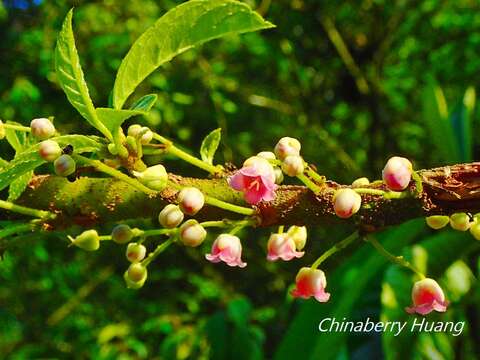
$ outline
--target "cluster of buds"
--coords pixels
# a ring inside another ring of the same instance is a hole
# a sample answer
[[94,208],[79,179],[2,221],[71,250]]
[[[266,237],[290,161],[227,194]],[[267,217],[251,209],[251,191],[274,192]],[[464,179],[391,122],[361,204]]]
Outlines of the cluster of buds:
[[443,228],[449,224],[451,228],[455,230],[464,232],[469,230],[471,234],[476,240],[480,240],[480,227],[479,214],[471,215],[463,212],[459,212],[453,214],[449,216],[443,215],[438,215],[430,216],[426,218],[426,222],[429,227],[433,229],[438,230]]
[[305,253],[301,251],[304,247],[307,239],[307,231],[305,226],[291,226],[286,233],[277,233],[271,234],[267,244],[267,260],[271,261],[275,261],[279,259],[286,261],[302,257]]
[[153,132],[147,127],[142,127],[142,126],[138,124],[133,124],[135,125],[132,125],[128,128],[127,135],[130,136],[136,140],[139,140],[142,145],[146,145],[146,144],[150,143],[153,138]]
[[281,168],[284,173],[290,177],[294,177],[304,173],[304,159],[300,156],[301,144],[297,139],[289,137],[282,137],[277,143],[274,149],[275,154],[281,162]]

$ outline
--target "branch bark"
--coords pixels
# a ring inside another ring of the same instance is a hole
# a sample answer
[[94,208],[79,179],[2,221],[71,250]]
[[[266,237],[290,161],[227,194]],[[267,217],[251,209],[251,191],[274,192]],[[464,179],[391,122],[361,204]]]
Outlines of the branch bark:
[[[414,197],[414,183],[409,184],[413,195],[400,199],[389,200],[377,195],[362,195],[362,209],[349,220],[342,220],[335,216],[332,200],[334,190],[347,186],[328,181],[320,195],[314,195],[307,187],[283,185],[278,188],[276,199],[270,202],[260,203],[256,208],[259,219],[259,226],[288,225],[328,225],[341,222],[368,231],[374,231],[387,226],[399,224],[414,218],[440,214],[448,215],[460,211],[475,213],[480,211],[480,162],[475,162],[419,171],[423,184],[423,193]],[[72,183],[63,178],[52,176],[35,176],[17,203],[34,208],[50,210],[58,214],[57,218],[51,224],[55,229],[77,224],[87,227],[100,223],[139,218],[155,218],[166,203],[175,201],[176,190],[170,188],[157,195],[148,196],[117,179],[82,177]],[[188,178],[171,175],[169,179],[183,186],[195,186],[206,194],[234,204],[246,206],[241,193],[235,191],[228,187],[226,179],[202,179]],[[206,205],[197,216],[198,220],[230,218],[234,219],[242,216]],[[383,185],[370,185],[370,188],[385,189]]]

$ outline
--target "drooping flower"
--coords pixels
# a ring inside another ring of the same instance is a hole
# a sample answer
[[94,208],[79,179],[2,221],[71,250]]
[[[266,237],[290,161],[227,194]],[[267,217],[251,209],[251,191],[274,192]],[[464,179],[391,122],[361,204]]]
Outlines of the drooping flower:
[[294,239],[286,233],[280,234],[276,233],[271,235],[268,241],[267,248],[268,249],[267,260],[271,261],[275,261],[279,259],[286,261],[288,261],[294,258],[299,258],[303,256],[305,252],[296,251],[296,245]]
[[411,179],[412,169],[412,163],[407,159],[402,157],[394,156],[389,159],[386,164],[382,172],[383,181],[384,181],[388,188],[394,191],[401,191],[407,188],[409,184]]
[[301,268],[296,277],[296,287],[292,290],[291,295],[294,297],[307,299],[313,296],[317,301],[322,302],[326,302],[330,299],[330,294],[325,291],[327,283],[325,275],[323,271],[318,269],[313,269],[308,267]]
[[277,187],[275,183],[275,175],[273,167],[266,159],[257,156],[253,156],[245,161],[242,168],[235,173],[228,181],[230,186],[234,189],[243,192],[245,200],[250,204],[256,204],[261,201],[272,201],[275,197],[275,191]]
[[229,234],[222,234],[217,237],[212,246],[211,253],[206,255],[206,259],[213,263],[217,263],[223,261],[228,265],[233,267],[237,266],[242,268],[246,266],[247,264],[241,260],[242,246],[239,237]]
[[433,311],[442,312],[446,311],[448,303],[445,299],[443,291],[439,285],[434,279],[426,278],[415,283],[412,289],[412,299],[413,305],[404,309],[410,314],[417,313],[423,315],[425,315]]

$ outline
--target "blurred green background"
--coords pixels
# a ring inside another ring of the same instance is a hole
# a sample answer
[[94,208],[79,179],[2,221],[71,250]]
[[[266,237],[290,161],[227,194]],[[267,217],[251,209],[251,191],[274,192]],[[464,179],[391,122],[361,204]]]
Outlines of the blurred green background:
[[[269,230],[250,230],[241,234],[248,268],[241,270],[210,264],[203,259],[204,249],[171,248],[152,265],[146,285],[139,292],[126,289],[121,275],[127,266],[123,247],[109,243],[93,254],[68,247],[64,234],[17,236],[0,263],[0,358],[17,359],[58,358],[139,359],[328,359],[474,359],[480,355],[480,295],[476,280],[480,267],[478,256],[480,247],[470,235],[451,231],[431,232],[420,219],[377,235],[384,245],[395,253],[402,254],[439,280],[452,304],[447,314],[432,314],[428,320],[467,321],[463,335],[403,333],[399,338],[389,334],[320,334],[316,328],[323,317],[401,321],[410,319],[402,309],[410,303],[411,274],[387,263],[368,244],[359,244],[324,263],[332,299],[328,304],[290,299],[288,292],[298,269],[347,234],[350,228],[310,228],[306,257],[286,263],[266,263],[265,251]],[[360,175],[378,179],[385,160],[394,153],[413,159],[416,169],[478,159],[480,150],[476,135],[480,124],[474,96],[480,82],[480,3],[473,0],[445,1],[368,0],[331,2],[314,0],[245,1],[277,26],[277,29],[218,40],[186,53],[148,77],[133,98],[156,92],[160,99],[147,119],[136,119],[191,149],[198,149],[203,137],[214,128],[223,127],[223,142],[217,161],[241,164],[243,159],[259,151],[271,149],[279,138],[287,135],[301,139],[303,156],[329,178],[348,184]],[[164,12],[182,1],[146,0],[117,1],[3,0],[0,4],[0,118],[14,120],[27,125],[32,118],[54,115],[56,125],[62,132],[93,133],[68,102],[57,83],[53,67],[53,51],[57,33],[68,10],[75,5],[74,27],[80,56],[94,103],[105,107],[118,65],[135,39]],[[194,176],[205,176],[183,163],[167,160],[169,170]],[[0,156],[8,159],[14,156],[5,141],[0,143]],[[152,226],[151,218],[133,224]],[[106,224],[100,231],[108,234],[113,224]]]

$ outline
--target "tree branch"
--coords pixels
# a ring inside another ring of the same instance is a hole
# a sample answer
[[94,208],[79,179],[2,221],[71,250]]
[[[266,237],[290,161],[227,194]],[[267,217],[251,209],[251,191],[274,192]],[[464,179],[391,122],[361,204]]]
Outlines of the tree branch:
[[[440,214],[448,215],[460,211],[475,213],[480,211],[480,162],[475,162],[419,171],[423,185],[423,192],[418,196],[414,196],[415,184],[410,184],[411,196],[389,200],[380,195],[362,194],[362,209],[349,220],[342,220],[335,216],[332,200],[335,190],[344,186],[330,181],[326,183],[320,194],[316,196],[304,186],[279,186],[275,200],[259,204],[256,208],[259,219],[259,226],[288,225],[325,225],[340,223],[358,227],[365,231],[375,231],[386,226],[399,224],[414,218]],[[146,195],[124,182],[115,179],[83,177],[72,183],[63,178],[52,176],[35,176],[17,203],[35,208],[49,210],[57,214],[57,218],[50,222],[55,229],[77,224],[87,227],[100,223],[139,218],[155,218],[166,203],[175,201],[176,189],[168,188],[159,195]],[[207,195],[238,205],[246,205],[241,194],[229,188],[225,179],[204,179],[184,178],[170,174],[171,181],[183,186],[195,186]],[[236,220],[240,215],[206,205],[196,217],[200,220],[230,218]],[[369,185],[373,189],[385,189],[383,184]]]

